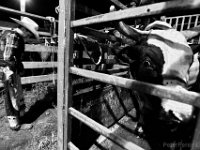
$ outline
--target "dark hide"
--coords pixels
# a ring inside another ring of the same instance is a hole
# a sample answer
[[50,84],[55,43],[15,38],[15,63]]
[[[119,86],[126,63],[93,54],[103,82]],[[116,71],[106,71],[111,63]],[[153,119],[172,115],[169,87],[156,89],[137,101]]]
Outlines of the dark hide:
[[[177,143],[183,142],[183,144],[190,144],[192,137],[195,123],[195,119],[189,122],[180,122],[180,120],[170,112],[166,113],[161,106],[161,99],[157,97],[143,93],[139,93],[140,97],[139,108],[140,116],[139,123],[142,127],[144,131],[144,135],[150,145],[152,149],[160,150],[164,149],[170,149],[172,145],[169,144],[176,142],[177,148],[183,145]],[[125,60],[130,64],[130,71],[133,78],[138,80],[156,84],[162,85],[163,81],[162,75],[161,75],[164,63],[164,60],[162,52],[159,47],[153,45],[149,45],[145,43],[137,45],[125,47],[118,55]],[[187,145],[185,149],[189,148]]]
[[[197,58],[193,55],[198,47],[194,46],[191,48],[188,44],[187,40],[191,39],[200,34],[198,27],[180,32],[174,29],[170,25],[165,22],[160,21],[156,21],[150,24],[143,30],[131,27],[122,21],[118,22],[114,22],[113,24],[117,30],[127,37],[135,41],[137,45],[125,47],[120,51],[116,50],[116,53],[121,60],[125,60],[130,66],[131,75],[134,79],[150,83],[168,86],[172,88],[185,90],[189,88],[193,90],[199,87],[196,82],[198,82],[199,64]],[[160,98],[143,93],[139,93],[140,97],[139,104],[139,109],[140,115],[139,124],[141,124],[144,131],[145,137],[149,143],[152,149],[156,150],[175,149],[190,149],[194,126],[195,126],[195,107],[190,105],[168,99]],[[116,11],[115,7],[110,7],[110,11]],[[194,90],[198,92],[198,89]]]

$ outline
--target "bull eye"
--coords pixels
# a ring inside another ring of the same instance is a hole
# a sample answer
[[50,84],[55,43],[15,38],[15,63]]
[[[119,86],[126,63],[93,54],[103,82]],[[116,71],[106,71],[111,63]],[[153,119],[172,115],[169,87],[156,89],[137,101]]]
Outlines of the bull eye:
[[151,65],[150,61],[146,60],[143,62],[143,65],[146,67],[150,67]]

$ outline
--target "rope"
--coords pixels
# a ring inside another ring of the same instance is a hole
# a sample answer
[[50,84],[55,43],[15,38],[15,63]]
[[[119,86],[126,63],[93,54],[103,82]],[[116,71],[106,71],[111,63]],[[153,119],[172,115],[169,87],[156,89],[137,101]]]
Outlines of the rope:
[[[103,51],[101,47],[96,41],[90,40],[89,41],[85,38],[85,40],[83,37],[82,35],[82,37],[77,35],[76,37],[77,37],[79,41],[83,46],[84,50],[87,54],[91,60],[95,65],[100,65],[102,61],[103,57]],[[85,41],[86,39],[87,43],[87,44],[91,46],[92,45],[96,45],[93,47],[98,46],[100,53],[100,55],[98,60],[96,63],[94,59],[88,51],[86,44],[83,42],[83,38]]]

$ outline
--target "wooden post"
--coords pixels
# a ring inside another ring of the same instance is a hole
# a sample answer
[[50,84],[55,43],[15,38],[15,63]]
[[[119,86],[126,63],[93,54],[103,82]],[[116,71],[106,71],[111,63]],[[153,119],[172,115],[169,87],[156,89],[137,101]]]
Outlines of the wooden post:
[[72,2],[75,3],[74,0],[60,0],[59,3],[60,8],[59,19],[59,30],[58,37],[59,35],[58,44],[58,68],[57,97],[57,101],[58,109],[57,107],[58,119],[58,150],[67,150],[68,144],[70,141],[70,120],[68,116],[68,109],[71,104],[72,98],[72,93],[71,88],[72,90],[72,85],[71,74],[69,74],[69,68],[72,62],[71,60],[72,58],[73,34],[72,36],[71,24],[72,12],[74,12],[74,10],[72,10]]

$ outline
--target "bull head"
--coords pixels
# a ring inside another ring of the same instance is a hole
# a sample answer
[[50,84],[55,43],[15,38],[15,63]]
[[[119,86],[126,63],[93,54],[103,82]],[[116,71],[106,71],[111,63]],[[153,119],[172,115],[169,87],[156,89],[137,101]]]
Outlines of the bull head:
[[[118,21],[120,22],[115,23],[115,27],[123,34],[129,38],[130,38],[138,42],[133,46],[124,48],[120,53],[122,55],[126,55],[126,57],[132,61],[129,61],[131,74],[135,74],[136,79],[143,81],[169,86],[173,88],[178,88],[186,91],[187,86],[189,82],[189,74],[191,66],[194,61],[194,54],[191,47],[189,46],[187,41],[191,39],[200,34],[199,27],[180,32],[174,29],[168,24],[163,22],[157,21],[147,26],[146,30],[142,31],[125,24],[123,21]],[[143,105],[141,109],[146,109],[142,115],[146,115],[144,121],[146,121],[149,127],[156,129],[155,127],[151,125],[153,121],[150,119],[154,118],[153,114],[159,118],[158,112],[164,112],[165,116],[163,120],[169,119],[169,121],[174,119],[179,122],[187,122],[192,119],[193,115],[194,107],[190,105],[175,101],[167,99],[160,99],[160,102],[158,99],[148,95],[145,99],[143,96]],[[149,110],[154,110],[157,112],[152,114]],[[157,102],[154,100],[157,99]],[[159,128],[158,126],[153,124]]]

